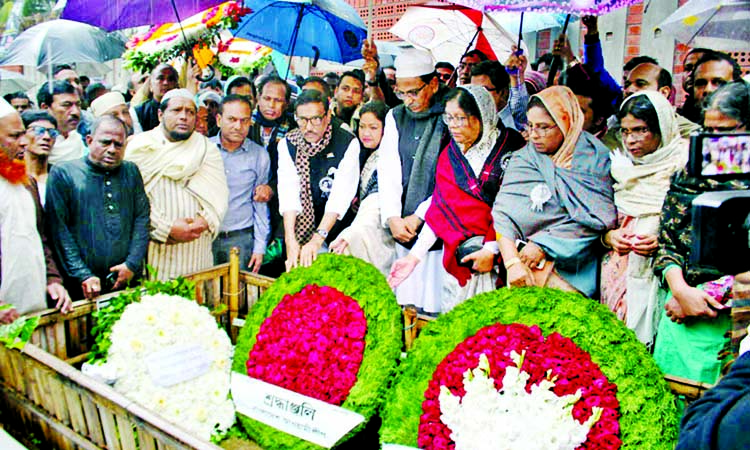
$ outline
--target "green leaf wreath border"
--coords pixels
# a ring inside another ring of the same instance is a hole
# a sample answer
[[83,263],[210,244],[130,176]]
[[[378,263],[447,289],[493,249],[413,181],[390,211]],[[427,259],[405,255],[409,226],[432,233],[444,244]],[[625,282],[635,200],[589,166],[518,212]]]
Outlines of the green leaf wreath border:
[[381,442],[416,447],[424,393],[437,365],[459,344],[482,328],[496,323],[538,325],[545,336],[555,331],[569,338],[583,350],[587,352],[611,382],[617,385],[617,397],[620,404],[620,427],[621,449],[672,450],[676,442],[680,417],[675,402],[662,373],[645,347],[635,336],[606,306],[577,294],[542,288],[509,289],[505,288],[473,297],[425,327],[399,368],[396,380],[389,391],[382,413]]
[[[319,256],[311,267],[295,269],[277,279],[252,308],[238,338],[233,361],[232,370],[243,374],[247,373],[245,365],[250,351],[253,347],[261,325],[270,315],[285,295],[297,293],[310,284],[333,287],[357,301],[364,311],[368,327],[365,339],[366,344],[362,362],[355,383],[342,407],[361,414],[366,418],[365,422],[342,439],[342,443],[364,426],[380,407],[400,356],[403,339],[402,313],[393,293],[382,274],[371,265],[355,257],[325,254]],[[283,449],[321,449],[322,447],[287,434],[238,413],[236,414],[248,435],[264,448]]]

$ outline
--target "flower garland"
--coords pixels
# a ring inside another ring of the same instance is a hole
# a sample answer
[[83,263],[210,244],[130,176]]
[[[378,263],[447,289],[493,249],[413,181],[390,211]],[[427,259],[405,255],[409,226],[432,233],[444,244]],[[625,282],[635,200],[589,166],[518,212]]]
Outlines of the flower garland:
[[[522,386],[533,393],[537,386],[546,386],[552,382],[552,394],[561,397],[577,395],[581,401],[573,402],[572,417],[580,423],[584,423],[595,415],[595,408],[599,408],[601,417],[579,443],[587,442],[583,448],[612,449],[619,448],[618,404],[615,386],[609,382],[588,354],[576,346],[571,340],[553,332],[546,340],[538,326],[493,324],[482,329],[458,345],[437,367],[424,395],[423,412],[419,426],[418,444],[420,448],[460,448],[451,442],[451,430],[441,417],[443,389],[448,389],[460,396],[468,395],[462,384],[463,375],[473,367],[481,366],[481,356],[488,360],[488,366],[493,367],[488,377],[495,378],[495,389],[508,389],[505,383],[509,370],[521,364],[513,359],[513,355],[524,354],[523,367],[529,381]],[[539,426],[535,432],[535,439],[547,438],[552,429]],[[517,436],[525,445],[535,441],[528,436]],[[543,445],[526,447],[519,446],[511,448],[566,448]],[[517,420],[523,420],[523,414],[507,413]],[[510,429],[503,437],[510,438],[516,430]],[[565,440],[565,436],[552,436],[561,442]],[[507,417],[495,423],[510,423]],[[475,418],[471,421],[476,425],[483,421]],[[537,423],[544,418],[538,415]],[[496,439],[490,442],[500,442]]]
[[[296,315],[286,316],[292,312],[288,302],[309,303],[313,298],[309,293],[322,291],[333,296],[339,307],[330,309],[324,321],[341,321],[336,315],[345,315],[353,319],[349,326],[336,326],[336,332],[326,333],[325,338],[328,342],[307,341],[318,354],[318,368],[307,367],[322,378],[327,373],[332,375],[336,357],[357,354],[356,344],[364,331],[364,349],[355,382],[340,406],[363,415],[367,420],[375,413],[382,402],[400,354],[402,345],[402,314],[394,296],[382,274],[372,266],[354,257],[327,254],[319,256],[311,267],[296,269],[281,276],[261,297],[251,310],[237,341],[232,370],[247,375],[249,358],[263,342],[267,320],[272,320],[277,311],[294,325],[276,333],[276,338],[296,341],[297,353],[303,352],[304,340],[295,340],[292,335],[307,333],[314,329],[303,318],[304,311],[298,310]],[[282,432],[242,415],[237,416],[250,437],[264,448],[316,449],[321,447]],[[355,300],[364,315],[365,323],[357,319],[356,308],[349,307],[347,297]],[[288,351],[274,356],[288,366]],[[365,426],[365,422],[346,436],[344,441]],[[340,345],[350,350],[335,350],[327,345]],[[340,383],[332,378],[328,383]],[[308,391],[307,395],[316,396],[314,392]],[[288,295],[301,292],[301,296]],[[328,291],[323,286],[334,288]]]
[[[574,417],[580,421],[588,417],[594,406],[603,407],[602,417],[593,426],[588,438],[597,438],[602,447],[588,446],[586,442],[580,448],[616,448],[619,440],[621,449],[671,449],[675,445],[679,420],[673,397],[648,351],[622,323],[605,306],[576,294],[566,293],[554,289],[526,288],[510,290],[503,289],[479,295],[465,302],[424,328],[401,366],[382,413],[381,442],[416,447],[421,436],[422,411],[433,377],[457,380],[445,385],[455,393],[463,393],[458,387],[464,370],[477,366],[479,354],[485,353],[499,375],[503,362],[507,368],[510,351],[532,342],[544,349],[539,352],[527,352],[524,367],[534,382],[545,378],[549,363],[554,362],[553,372],[560,373],[553,390],[557,395],[575,392],[578,377],[591,377],[589,388],[602,394],[595,400],[579,402],[573,410]],[[598,367],[603,377],[589,371],[588,358],[570,362],[570,355],[577,354],[575,348],[590,355],[590,362]],[[606,410],[616,407],[607,393],[614,394],[609,385],[616,386],[616,399],[619,404],[619,418]],[[498,332],[496,324],[505,324],[505,334],[492,337],[483,333]],[[423,448],[447,448],[449,442],[441,441]],[[450,354],[458,363],[438,367]],[[479,336],[460,348],[456,347],[473,336]],[[535,337],[537,331],[546,337],[542,343]],[[619,438],[612,436],[616,431],[615,423],[619,423]],[[436,429],[434,435],[444,438]]]
[[[231,427],[235,420],[233,403],[228,397],[230,385],[229,373],[232,348],[228,335],[217,326],[216,322],[206,308],[182,297],[157,294],[143,296],[141,301],[129,304],[111,330],[111,346],[108,354],[107,365],[113,368],[118,377],[114,388],[130,398],[201,438],[208,441],[214,432],[223,431]],[[154,358],[168,357],[169,349],[191,347],[190,355],[205,361],[204,370],[197,371],[195,377],[172,384],[154,374],[154,369],[150,363]]]
[[160,63],[173,60],[178,57],[187,55],[186,50],[190,48],[208,48],[213,46],[216,41],[221,39],[219,35],[222,30],[229,30],[237,28],[242,17],[253,11],[243,6],[241,2],[229,1],[197,14],[181,22],[182,28],[179,23],[168,23],[160,25],[156,25],[144,34],[132,37],[126,44],[128,50],[124,53],[125,67],[135,72],[148,73]]
[[[334,288],[309,285],[297,294],[285,296],[268,319],[264,321],[257,336],[257,343],[250,352],[246,365],[248,376],[336,405],[342,405],[355,381],[364,353],[367,324],[363,311],[357,302]],[[277,357],[284,354],[283,360]]]

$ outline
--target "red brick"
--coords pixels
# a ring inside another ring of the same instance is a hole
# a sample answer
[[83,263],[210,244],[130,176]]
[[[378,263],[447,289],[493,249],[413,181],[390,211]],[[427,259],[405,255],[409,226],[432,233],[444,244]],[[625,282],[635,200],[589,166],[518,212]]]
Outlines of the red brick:
[[641,14],[628,14],[626,23],[629,25],[640,24],[642,23],[643,19],[643,15]]
[[641,27],[638,25],[632,25],[627,27],[627,34],[631,36],[634,35],[640,36],[641,32]]
[[640,53],[640,48],[637,46],[627,46],[627,55],[630,56],[638,56]]
[[642,3],[638,4],[635,4],[628,7],[628,15],[638,14],[640,15],[643,13],[644,7]]
[[628,35],[627,38],[627,45],[639,46],[640,42],[640,35]]

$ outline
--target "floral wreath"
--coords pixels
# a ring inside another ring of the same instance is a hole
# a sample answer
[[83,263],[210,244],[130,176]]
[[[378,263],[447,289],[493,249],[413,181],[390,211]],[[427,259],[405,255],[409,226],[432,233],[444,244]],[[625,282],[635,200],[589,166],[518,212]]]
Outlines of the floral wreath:
[[[399,367],[399,373],[389,393],[382,413],[381,442],[423,448],[454,448],[448,437],[428,420],[434,415],[441,384],[450,378],[440,374],[462,374],[482,368],[480,355],[490,356],[489,368],[486,372],[494,377],[495,388],[501,387],[501,373],[513,365],[513,358],[505,339],[533,342],[540,347],[550,342],[555,350],[567,346],[574,355],[577,348],[583,353],[577,362],[580,372],[572,376],[554,379],[559,386],[578,376],[593,378],[602,395],[601,400],[576,404],[572,414],[582,422],[593,415],[593,406],[602,406],[604,410],[591,432],[619,429],[619,437],[603,439],[604,445],[596,448],[649,449],[672,449],[676,442],[679,417],[674,401],[662,374],[645,348],[627,328],[605,306],[576,294],[541,288],[503,289],[479,295],[465,302],[424,328],[411,351]],[[530,359],[526,366],[532,379],[527,390],[549,378],[546,365],[534,367],[535,362]],[[616,401],[619,405],[619,419],[606,409],[616,406],[606,395],[611,391],[610,382],[616,390]],[[449,386],[453,392],[463,395],[467,386],[465,378],[464,386]],[[589,363],[597,366],[606,379],[602,379],[592,372]],[[424,447],[426,434],[440,437]],[[580,448],[593,448],[584,443]]]
[[[234,406],[229,396],[232,345],[225,331],[219,328],[214,318],[207,309],[193,301],[174,295],[157,294],[143,296],[140,301],[129,304],[111,330],[109,351],[106,365],[114,371],[117,377],[114,388],[128,397],[205,440],[210,439],[213,433],[227,430],[235,423]],[[167,386],[157,375],[151,374],[148,361],[160,352],[188,345],[192,353],[199,352],[204,359],[202,374]]]
[[[354,257],[327,254],[319,256],[311,267],[296,269],[281,276],[261,297],[253,307],[238,338],[232,370],[253,376],[283,387],[291,386],[309,396],[317,398],[363,415],[366,420],[341,440],[346,440],[363,427],[381,405],[401,351],[403,330],[401,311],[390,288],[381,273],[372,266]],[[249,436],[264,448],[314,449],[321,448],[240,414],[239,419]],[[294,381],[295,376],[304,376],[304,381]],[[300,352],[308,356],[299,361]],[[315,333],[315,339],[309,339],[310,333]],[[290,367],[300,369],[293,373]]]

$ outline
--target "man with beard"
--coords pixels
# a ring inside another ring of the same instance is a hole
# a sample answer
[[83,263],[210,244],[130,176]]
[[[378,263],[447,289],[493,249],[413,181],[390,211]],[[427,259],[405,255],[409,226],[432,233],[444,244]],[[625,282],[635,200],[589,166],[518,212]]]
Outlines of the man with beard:
[[126,158],[136,164],[141,172],[145,188],[151,204],[151,228],[147,263],[157,270],[157,278],[165,280],[208,268],[214,264],[211,246],[226,212],[229,194],[222,159],[217,147],[204,136],[195,132],[197,106],[192,93],[185,89],[174,89],[164,95],[159,108],[160,126],[150,131],[135,135],[127,146]]
[[92,299],[101,294],[125,288],[141,276],[149,239],[149,203],[138,168],[131,162],[123,160],[127,136],[125,124],[114,116],[105,115],[93,121],[91,133],[87,138],[89,153],[86,158],[60,163],[51,170],[48,184],[46,209],[47,225],[64,277],[66,287],[77,298],[83,297]]
[[340,221],[346,214],[356,193],[359,181],[359,142],[354,136],[339,125],[332,123],[328,100],[315,90],[302,91],[295,104],[295,116],[299,127],[288,134],[279,144],[279,156],[278,179],[283,181],[279,185],[279,210],[283,217],[284,235],[287,255],[286,266],[288,270],[298,266],[310,266],[320,251],[327,251],[327,246],[347,224]]
[[107,115],[115,117],[122,121],[126,128],[127,137],[133,135],[133,120],[123,94],[116,92],[109,92],[95,99],[91,104],[90,110],[95,118],[98,118]]
[[345,124],[345,128],[355,134],[358,126],[359,118],[358,110],[362,103],[365,86],[364,78],[360,73],[353,71],[347,71],[342,74],[337,87],[334,92],[335,104],[333,108],[333,114]]
[[[395,91],[404,103],[389,111],[386,117],[377,169],[382,225],[388,228],[396,242],[396,255],[398,259],[408,253],[424,221],[424,215],[430,203],[425,201],[433,194],[437,161],[446,127],[442,119],[444,108],[441,101],[447,90],[439,81],[430,54],[416,49],[409,49],[402,52],[395,61],[397,72]],[[438,312],[443,281],[442,252],[439,248],[430,251],[424,261],[417,266],[410,278],[402,283],[396,290],[397,299],[401,305],[413,304],[428,312]]]
[[51,252],[47,246],[43,231],[43,213],[39,200],[34,179],[27,178],[24,162],[18,160],[19,152],[19,141],[23,138],[24,128],[20,115],[5,99],[0,99],[0,304],[9,303],[13,308],[0,310],[0,324],[10,323],[20,315],[47,308],[47,293],[64,314],[72,310],[70,297],[63,287]]
[[83,139],[77,130],[81,117],[81,100],[75,87],[67,81],[53,81],[51,87],[47,81],[41,86],[37,94],[37,102],[41,109],[47,110],[57,121],[57,128],[60,133],[49,157],[50,164],[81,158],[85,152],[85,147]]

